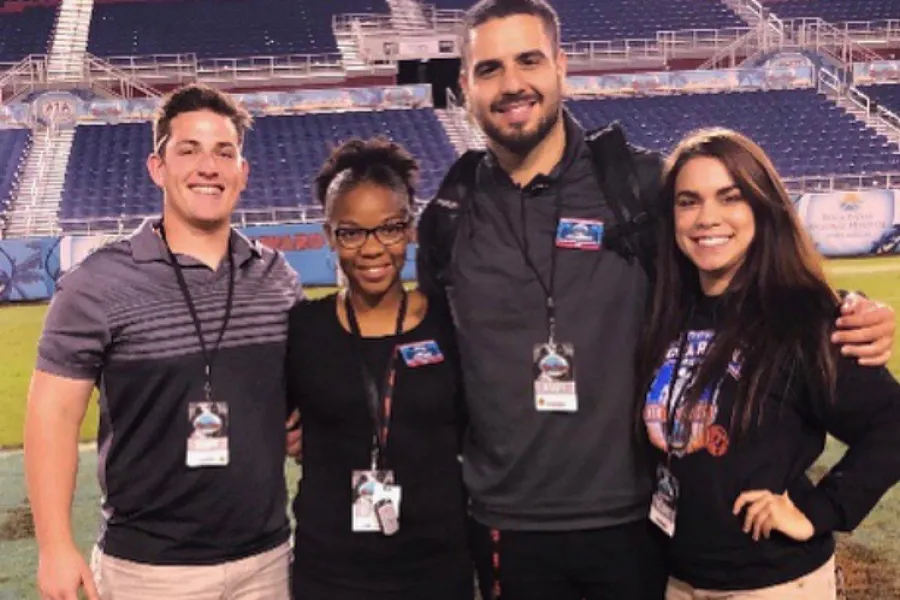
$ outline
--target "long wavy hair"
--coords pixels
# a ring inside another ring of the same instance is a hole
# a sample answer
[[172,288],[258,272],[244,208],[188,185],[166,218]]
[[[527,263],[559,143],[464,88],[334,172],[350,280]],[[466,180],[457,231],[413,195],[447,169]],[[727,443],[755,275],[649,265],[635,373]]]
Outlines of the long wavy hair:
[[751,209],[755,222],[755,233],[743,261],[729,285],[716,314],[716,335],[690,389],[686,391],[683,414],[690,415],[704,390],[719,383],[736,353],[740,353],[742,368],[730,429],[744,431],[762,415],[764,398],[799,378],[812,387],[811,393],[824,394],[833,399],[836,377],[837,354],[830,335],[839,300],[825,278],[821,258],[799,221],[795,207],[770,159],[758,145],[739,133],[724,129],[705,129],[689,135],[675,149],[666,162],[662,193],[660,253],[650,319],[645,328],[638,363],[639,398],[643,399],[671,343],[681,338],[694,307],[702,295],[697,267],[679,250],[675,240],[675,184],[680,171],[694,158],[705,157],[717,160],[725,167]]

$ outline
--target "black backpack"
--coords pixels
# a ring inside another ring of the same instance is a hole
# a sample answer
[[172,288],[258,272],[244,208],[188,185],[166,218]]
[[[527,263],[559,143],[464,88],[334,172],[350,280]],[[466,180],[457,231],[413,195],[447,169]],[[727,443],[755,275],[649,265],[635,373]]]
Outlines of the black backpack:
[[[628,260],[638,260],[651,283],[655,280],[655,266],[658,244],[656,226],[659,213],[659,195],[662,171],[662,160],[659,154],[629,145],[620,124],[614,123],[607,127],[586,135],[586,142],[592,154],[595,174],[603,194],[615,217],[615,222],[604,227],[604,247],[616,252]],[[458,227],[458,218],[467,208],[475,185],[478,166],[485,155],[485,151],[468,151],[459,158],[444,179],[453,183],[455,188],[450,194],[441,194],[433,199],[420,218],[419,229],[420,252],[416,260],[420,286],[427,292],[434,292],[448,284],[445,280]]]

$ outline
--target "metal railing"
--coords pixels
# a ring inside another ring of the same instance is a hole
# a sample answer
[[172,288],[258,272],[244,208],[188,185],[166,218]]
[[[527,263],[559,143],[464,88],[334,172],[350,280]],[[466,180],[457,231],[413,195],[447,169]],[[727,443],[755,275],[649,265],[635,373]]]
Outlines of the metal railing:
[[343,76],[345,72],[341,55],[333,52],[333,54],[310,54],[255,57],[239,59],[211,59],[198,61],[196,75],[199,81],[211,83],[264,81],[328,75]]
[[453,126],[459,135],[463,143],[467,149],[480,149],[485,147],[485,139],[483,134],[477,124],[473,123],[472,118],[463,105],[462,99],[457,97],[449,87],[446,91],[447,103],[447,111],[449,115]]
[[[868,189],[900,189],[900,173],[886,173],[849,175],[805,176],[782,179],[789,192],[798,194],[805,193],[859,190]],[[232,223],[237,227],[243,228],[263,225],[286,224],[321,223],[324,219],[323,207],[310,205],[286,208],[252,209],[239,209],[232,214]],[[160,213],[147,213],[142,214],[76,219],[59,219],[57,229],[51,235],[65,234],[71,235],[116,234],[123,235],[129,233],[139,226],[145,219],[158,217]],[[427,205],[426,201],[417,199],[414,206],[417,211]]]
[[51,125],[44,130],[43,141],[43,147],[36,164],[34,177],[29,188],[28,200],[27,205],[32,208],[38,204],[44,189],[44,183],[49,173],[50,163],[54,148],[54,142],[57,132],[55,126]]
[[765,36],[760,35],[761,31],[753,30],[736,39],[730,44],[720,49],[698,67],[698,70],[718,70],[735,68],[750,57],[764,50],[766,46]]
[[687,52],[695,52],[701,50],[714,50],[730,44],[735,40],[751,31],[751,27],[732,27],[734,28],[710,29],[666,30],[657,33],[656,40],[665,47],[667,56]]
[[889,19],[885,20],[863,21],[850,21],[833,24],[835,27],[862,45],[869,43],[886,43],[894,41],[900,41],[900,20],[896,19]]
[[866,124],[896,143],[900,143],[900,117],[888,109],[876,105],[868,95],[852,86],[845,87],[845,93],[843,97],[860,111]]
[[[232,223],[237,227],[243,228],[261,225],[316,223],[324,221],[324,212],[322,206],[309,206],[268,208],[264,209],[239,209],[232,213]],[[122,215],[115,217],[75,218],[59,219],[59,230],[53,233],[58,234],[64,232],[70,235],[85,235],[105,233],[125,234],[135,229],[146,219],[159,217],[159,213],[141,213],[143,214]]]
[[887,123],[891,126],[895,128],[900,133],[900,116],[884,107],[878,106],[875,112]]
[[849,175],[803,176],[783,179],[786,188],[793,193],[828,192],[832,191],[874,189],[900,189],[900,173],[894,172],[885,173]]
[[661,59],[665,57],[663,48],[657,40],[647,39],[626,39],[613,41],[588,41],[564,43],[560,45],[571,63],[594,65],[613,60],[638,59]]
[[[418,18],[410,19],[408,23],[404,24],[402,15],[367,13],[344,13],[334,15],[332,19],[332,28],[335,33],[353,34],[357,32],[377,34],[388,34],[400,29],[404,29],[405,25],[420,30],[422,23]],[[464,21],[464,10],[439,9],[432,5],[425,5],[421,8],[426,30],[438,33],[456,33],[460,31]]]
[[0,104],[10,102],[31,91],[38,85],[46,81],[46,64],[45,57],[41,55],[30,55],[0,75]]
[[150,97],[158,97],[162,95],[160,91],[147,84],[140,79],[90,54],[85,54],[82,81],[97,90],[111,96],[129,99],[139,95]]
[[115,68],[134,77],[147,81],[161,80],[168,81],[173,80],[187,82],[197,80],[198,61],[194,52],[186,54],[160,54],[137,56],[118,56],[104,57],[104,60]]
[[842,95],[842,91],[844,86],[839,77],[826,69],[823,68],[818,70],[817,75],[817,91],[827,96],[838,96]]
[[845,65],[857,62],[869,62],[881,59],[880,55],[863,46],[851,37],[847,32],[819,18],[801,18],[784,21],[785,29],[789,31],[792,44],[827,55]]

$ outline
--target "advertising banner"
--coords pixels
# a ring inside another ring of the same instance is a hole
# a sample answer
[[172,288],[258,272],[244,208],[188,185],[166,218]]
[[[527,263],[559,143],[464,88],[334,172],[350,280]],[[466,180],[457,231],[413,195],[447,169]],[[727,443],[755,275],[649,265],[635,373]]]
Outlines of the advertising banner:
[[801,220],[821,253],[829,257],[877,254],[900,253],[900,198],[895,190],[863,190],[808,194],[801,196],[797,206]]

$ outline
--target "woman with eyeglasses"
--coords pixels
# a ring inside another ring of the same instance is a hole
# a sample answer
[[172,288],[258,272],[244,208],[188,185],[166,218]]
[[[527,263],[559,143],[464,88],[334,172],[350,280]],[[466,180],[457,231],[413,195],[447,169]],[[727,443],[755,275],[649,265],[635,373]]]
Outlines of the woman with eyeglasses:
[[296,520],[292,585],[295,600],[469,600],[473,599],[473,571],[466,544],[466,503],[458,457],[464,416],[458,360],[449,310],[417,291],[405,291],[400,278],[411,237],[413,184],[418,165],[402,147],[380,138],[348,141],[333,152],[316,179],[316,192],[325,209],[325,230],[347,283],[343,291],[320,300],[300,303],[290,314],[287,368],[289,400],[303,418],[303,475],[293,507]]

